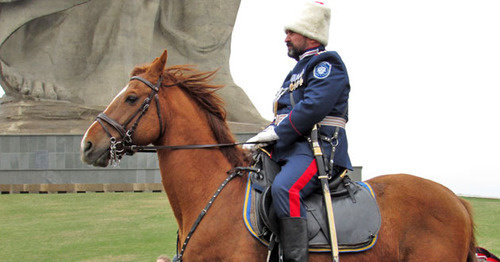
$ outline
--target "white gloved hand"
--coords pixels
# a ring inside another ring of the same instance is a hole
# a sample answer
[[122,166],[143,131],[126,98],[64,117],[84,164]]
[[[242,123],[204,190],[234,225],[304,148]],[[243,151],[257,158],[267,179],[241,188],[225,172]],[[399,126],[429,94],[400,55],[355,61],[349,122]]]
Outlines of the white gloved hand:
[[246,141],[246,142],[250,144],[245,144],[241,147],[244,149],[253,151],[257,148],[265,146],[278,139],[280,139],[274,130],[274,126],[269,126],[269,127],[259,133],[255,136]]

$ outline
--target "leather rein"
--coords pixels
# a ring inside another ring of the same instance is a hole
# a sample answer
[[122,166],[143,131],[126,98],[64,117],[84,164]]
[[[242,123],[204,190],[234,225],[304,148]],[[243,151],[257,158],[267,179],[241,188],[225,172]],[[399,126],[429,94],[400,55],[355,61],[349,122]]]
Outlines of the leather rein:
[[[219,148],[246,144],[243,142],[220,144],[181,145],[147,146],[141,146],[133,144],[132,136],[137,128],[139,122],[148,110],[153,99],[155,99],[160,130],[159,138],[164,135],[164,126],[161,113],[158,94],[159,90],[162,85],[163,76],[160,76],[155,86],[150,81],[138,76],[131,77],[130,81],[135,80],[139,81],[151,88],[151,92],[132,116],[131,116],[122,124],[111,118],[103,112],[96,117],[96,121],[101,125],[105,132],[110,138],[110,161],[113,166],[117,166],[119,163],[123,155],[132,155],[137,152],[155,153],[158,150],[200,149]],[[110,126],[120,134],[122,140],[119,140],[112,135],[105,123]],[[173,83],[175,84],[166,85],[163,87],[170,87],[183,83]],[[128,130],[127,127],[135,117],[136,119]]]

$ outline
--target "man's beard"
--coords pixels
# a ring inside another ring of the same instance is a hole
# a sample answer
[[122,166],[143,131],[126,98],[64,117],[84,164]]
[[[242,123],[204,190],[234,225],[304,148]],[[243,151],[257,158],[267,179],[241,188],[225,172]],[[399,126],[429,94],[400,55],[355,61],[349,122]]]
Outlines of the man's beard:
[[288,51],[288,56],[292,58],[293,58],[298,61],[300,57],[304,52],[305,50],[304,48],[293,45],[291,42],[289,42],[287,43]]

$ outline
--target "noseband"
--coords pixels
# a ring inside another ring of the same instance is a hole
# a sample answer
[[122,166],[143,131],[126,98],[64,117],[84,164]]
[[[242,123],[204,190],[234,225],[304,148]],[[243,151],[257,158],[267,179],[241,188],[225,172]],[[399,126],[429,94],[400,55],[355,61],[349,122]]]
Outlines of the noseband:
[[[110,138],[111,145],[110,146],[110,153],[111,163],[116,166],[119,162],[124,154],[130,155],[134,154],[134,151],[128,150],[132,144],[132,137],[141,119],[145,114],[149,108],[151,102],[154,97],[156,103],[157,113],[159,121],[160,132],[159,137],[163,136],[163,126],[161,112],[159,102],[158,94],[163,78],[160,74],[157,84],[153,85],[150,81],[138,76],[133,76],[129,81],[136,80],[140,81],[152,89],[152,90],[148,97],[144,100],[142,104],[133,115],[131,115],[122,125],[102,112],[96,117],[96,121],[100,124],[106,133]],[[111,133],[104,123],[106,123],[119,133],[122,140],[118,141]],[[127,127],[135,117],[136,120],[127,131]]]

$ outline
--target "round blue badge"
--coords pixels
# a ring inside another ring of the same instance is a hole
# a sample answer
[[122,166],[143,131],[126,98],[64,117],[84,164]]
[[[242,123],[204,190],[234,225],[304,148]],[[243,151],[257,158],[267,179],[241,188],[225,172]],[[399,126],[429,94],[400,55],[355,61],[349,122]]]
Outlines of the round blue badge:
[[332,67],[330,63],[324,61],[320,63],[314,68],[314,77],[318,78],[319,79],[323,79],[327,77],[330,73],[331,71],[331,67]]

